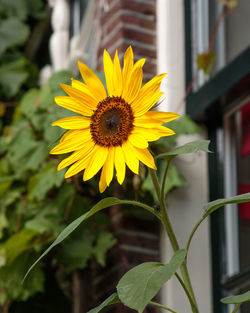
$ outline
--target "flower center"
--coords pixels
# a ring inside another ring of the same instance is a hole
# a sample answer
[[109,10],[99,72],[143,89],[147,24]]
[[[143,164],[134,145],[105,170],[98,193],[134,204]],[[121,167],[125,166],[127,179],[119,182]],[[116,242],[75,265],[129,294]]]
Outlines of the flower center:
[[134,118],[131,106],[120,97],[116,97],[112,96],[114,97],[109,97],[98,103],[97,107],[93,114],[91,118],[90,130],[92,138],[95,143],[99,145],[108,147],[113,146],[118,146],[127,141],[128,137],[133,129],[133,124]]

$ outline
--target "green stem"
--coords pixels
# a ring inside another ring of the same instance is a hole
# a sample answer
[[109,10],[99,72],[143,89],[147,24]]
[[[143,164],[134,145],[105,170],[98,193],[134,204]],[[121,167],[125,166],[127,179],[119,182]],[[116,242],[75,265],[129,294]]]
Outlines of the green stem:
[[176,271],[175,275],[179,282],[183,288],[188,298],[190,303],[193,310],[195,310],[195,308],[196,304],[195,304],[193,299],[190,294],[183,281],[177,272]]
[[187,242],[186,247],[187,252],[188,252],[190,245],[192,239],[196,231],[200,225],[207,216],[203,217],[201,217],[203,218],[199,220],[193,229],[189,237]]
[[[179,246],[169,218],[167,212],[165,204],[164,197],[162,199],[161,194],[161,192],[159,183],[156,174],[155,170],[149,169],[150,171],[151,176],[157,195],[159,201],[160,209],[160,218],[163,225],[168,235],[171,244],[174,251],[175,252],[179,250]],[[198,313],[197,303],[194,294],[191,282],[189,276],[186,264],[186,262],[184,262],[180,267],[180,268],[186,289],[187,289],[189,294],[193,301],[191,302],[190,303],[193,313]],[[195,304],[193,307],[193,303]],[[166,174],[167,176],[167,171]]]
[[238,305],[237,303],[232,313],[236,313],[241,305],[243,303],[239,303]]
[[128,204],[133,205],[144,208],[145,209],[154,215],[159,219],[161,220],[160,213],[153,208],[143,203],[137,201],[129,200],[121,200],[121,204]]
[[178,312],[170,308],[156,302],[151,301],[148,303],[154,306],[159,307],[167,311],[174,313],[178,313]]
[[167,165],[165,170],[164,173],[162,181],[161,190],[161,200],[164,204],[164,195],[166,179],[168,171],[171,161],[173,157],[169,157],[167,161]]

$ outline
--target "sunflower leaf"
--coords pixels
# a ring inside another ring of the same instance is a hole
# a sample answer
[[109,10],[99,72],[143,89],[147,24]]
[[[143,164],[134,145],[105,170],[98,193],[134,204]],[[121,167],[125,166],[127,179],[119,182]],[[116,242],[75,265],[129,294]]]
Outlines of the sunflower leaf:
[[164,264],[156,262],[146,262],[139,265],[135,267],[129,271],[122,277],[117,286],[118,295],[123,304],[142,313],[146,306],[150,301],[158,292],[164,283],[168,281],[174,274],[182,264],[184,260],[186,255],[186,249],[181,249],[176,252],[168,264]]
[[243,194],[228,198],[220,199],[215,200],[206,204],[203,208],[205,212],[204,216],[208,216],[209,215],[219,208],[227,204],[239,203],[250,202],[250,193],[247,193]]
[[222,207],[227,204],[242,203],[246,202],[250,202],[250,193],[246,193],[244,194],[238,195],[233,197],[221,199],[218,199],[208,203],[203,207],[204,213],[200,220],[198,221],[192,231],[187,243],[187,248],[188,248],[193,237],[195,233],[199,226],[203,221],[207,217],[216,210],[221,207]]
[[71,223],[61,232],[57,238],[49,247],[32,265],[27,272],[24,278],[24,281],[29,273],[40,260],[46,255],[47,255],[50,250],[57,245],[66,239],[79,225],[90,217],[94,214],[104,209],[116,204],[120,204],[124,202],[123,201],[113,197],[109,197],[111,198],[106,198],[99,201],[96,205],[92,207],[92,209],[87,212],[76,219]]
[[185,154],[194,153],[198,151],[211,152],[208,147],[210,142],[209,140],[199,140],[191,142],[190,142],[182,146],[176,148],[170,151],[165,153],[159,154],[156,158],[170,157],[172,158],[178,155]]
[[120,302],[120,298],[119,300],[118,296],[116,292],[114,293],[110,296],[97,307],[87,312],[88,313],[97,313],[99,312],[105,307],[112,304],[118,303]]
[[226,297],[221,299],[221,302],[225,304],[238,304],[250,301],[250,291],[248,291],[244,293],[239,295]]

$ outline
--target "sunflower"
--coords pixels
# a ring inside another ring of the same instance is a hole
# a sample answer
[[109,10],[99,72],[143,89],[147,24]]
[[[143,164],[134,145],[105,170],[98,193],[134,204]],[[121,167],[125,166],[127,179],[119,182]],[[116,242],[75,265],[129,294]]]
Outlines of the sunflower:
[[129,47],[125,53],[122,71],[117,51],[113,60],[105,49],[104,51],[103,62],[107,89],[107,93],[99,78],[84,63],[78,62],[79,69],[85,83],[72,79],[72,87],[61,83],[61,86],[68,96],[59,96],[54,99],[57,104],[80,115],[60,119],[52,124],[68,130],[62,137],[59,144],[51,150],[50,154],[60,154],[74,152],[58,164],[58,171],[70,165],[65,175],[66,179],[84,170],[83,178],[84,182],[90,179],[102,168],[99,184],[100,192],[103,192],[112,181],[115,167],[118,182],[122,184],[125,179],[126,164],[133,173],[138,174],[140,161],[152,169],[156,169],[154,159],[148,149],[148,142],[157,140],[161,137],[176,134],[170,129],[161,125],[180,116],[176,113],[149,111],[161,97],[163,93],[159,91],[160,84],[166,74],[157,75],[142,87],[144,58],[134,63],[133,48]]

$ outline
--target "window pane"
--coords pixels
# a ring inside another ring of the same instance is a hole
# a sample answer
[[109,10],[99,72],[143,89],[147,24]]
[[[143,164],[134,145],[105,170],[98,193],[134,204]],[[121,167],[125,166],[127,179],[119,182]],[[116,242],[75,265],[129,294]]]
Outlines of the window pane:
[[249,34],[250,24],[250,0],[238,0],[238,4],[233,13],[227,18],[226,23],[226,58],[228,63],[238,56],[242,52],[250,45],[250,38]]

